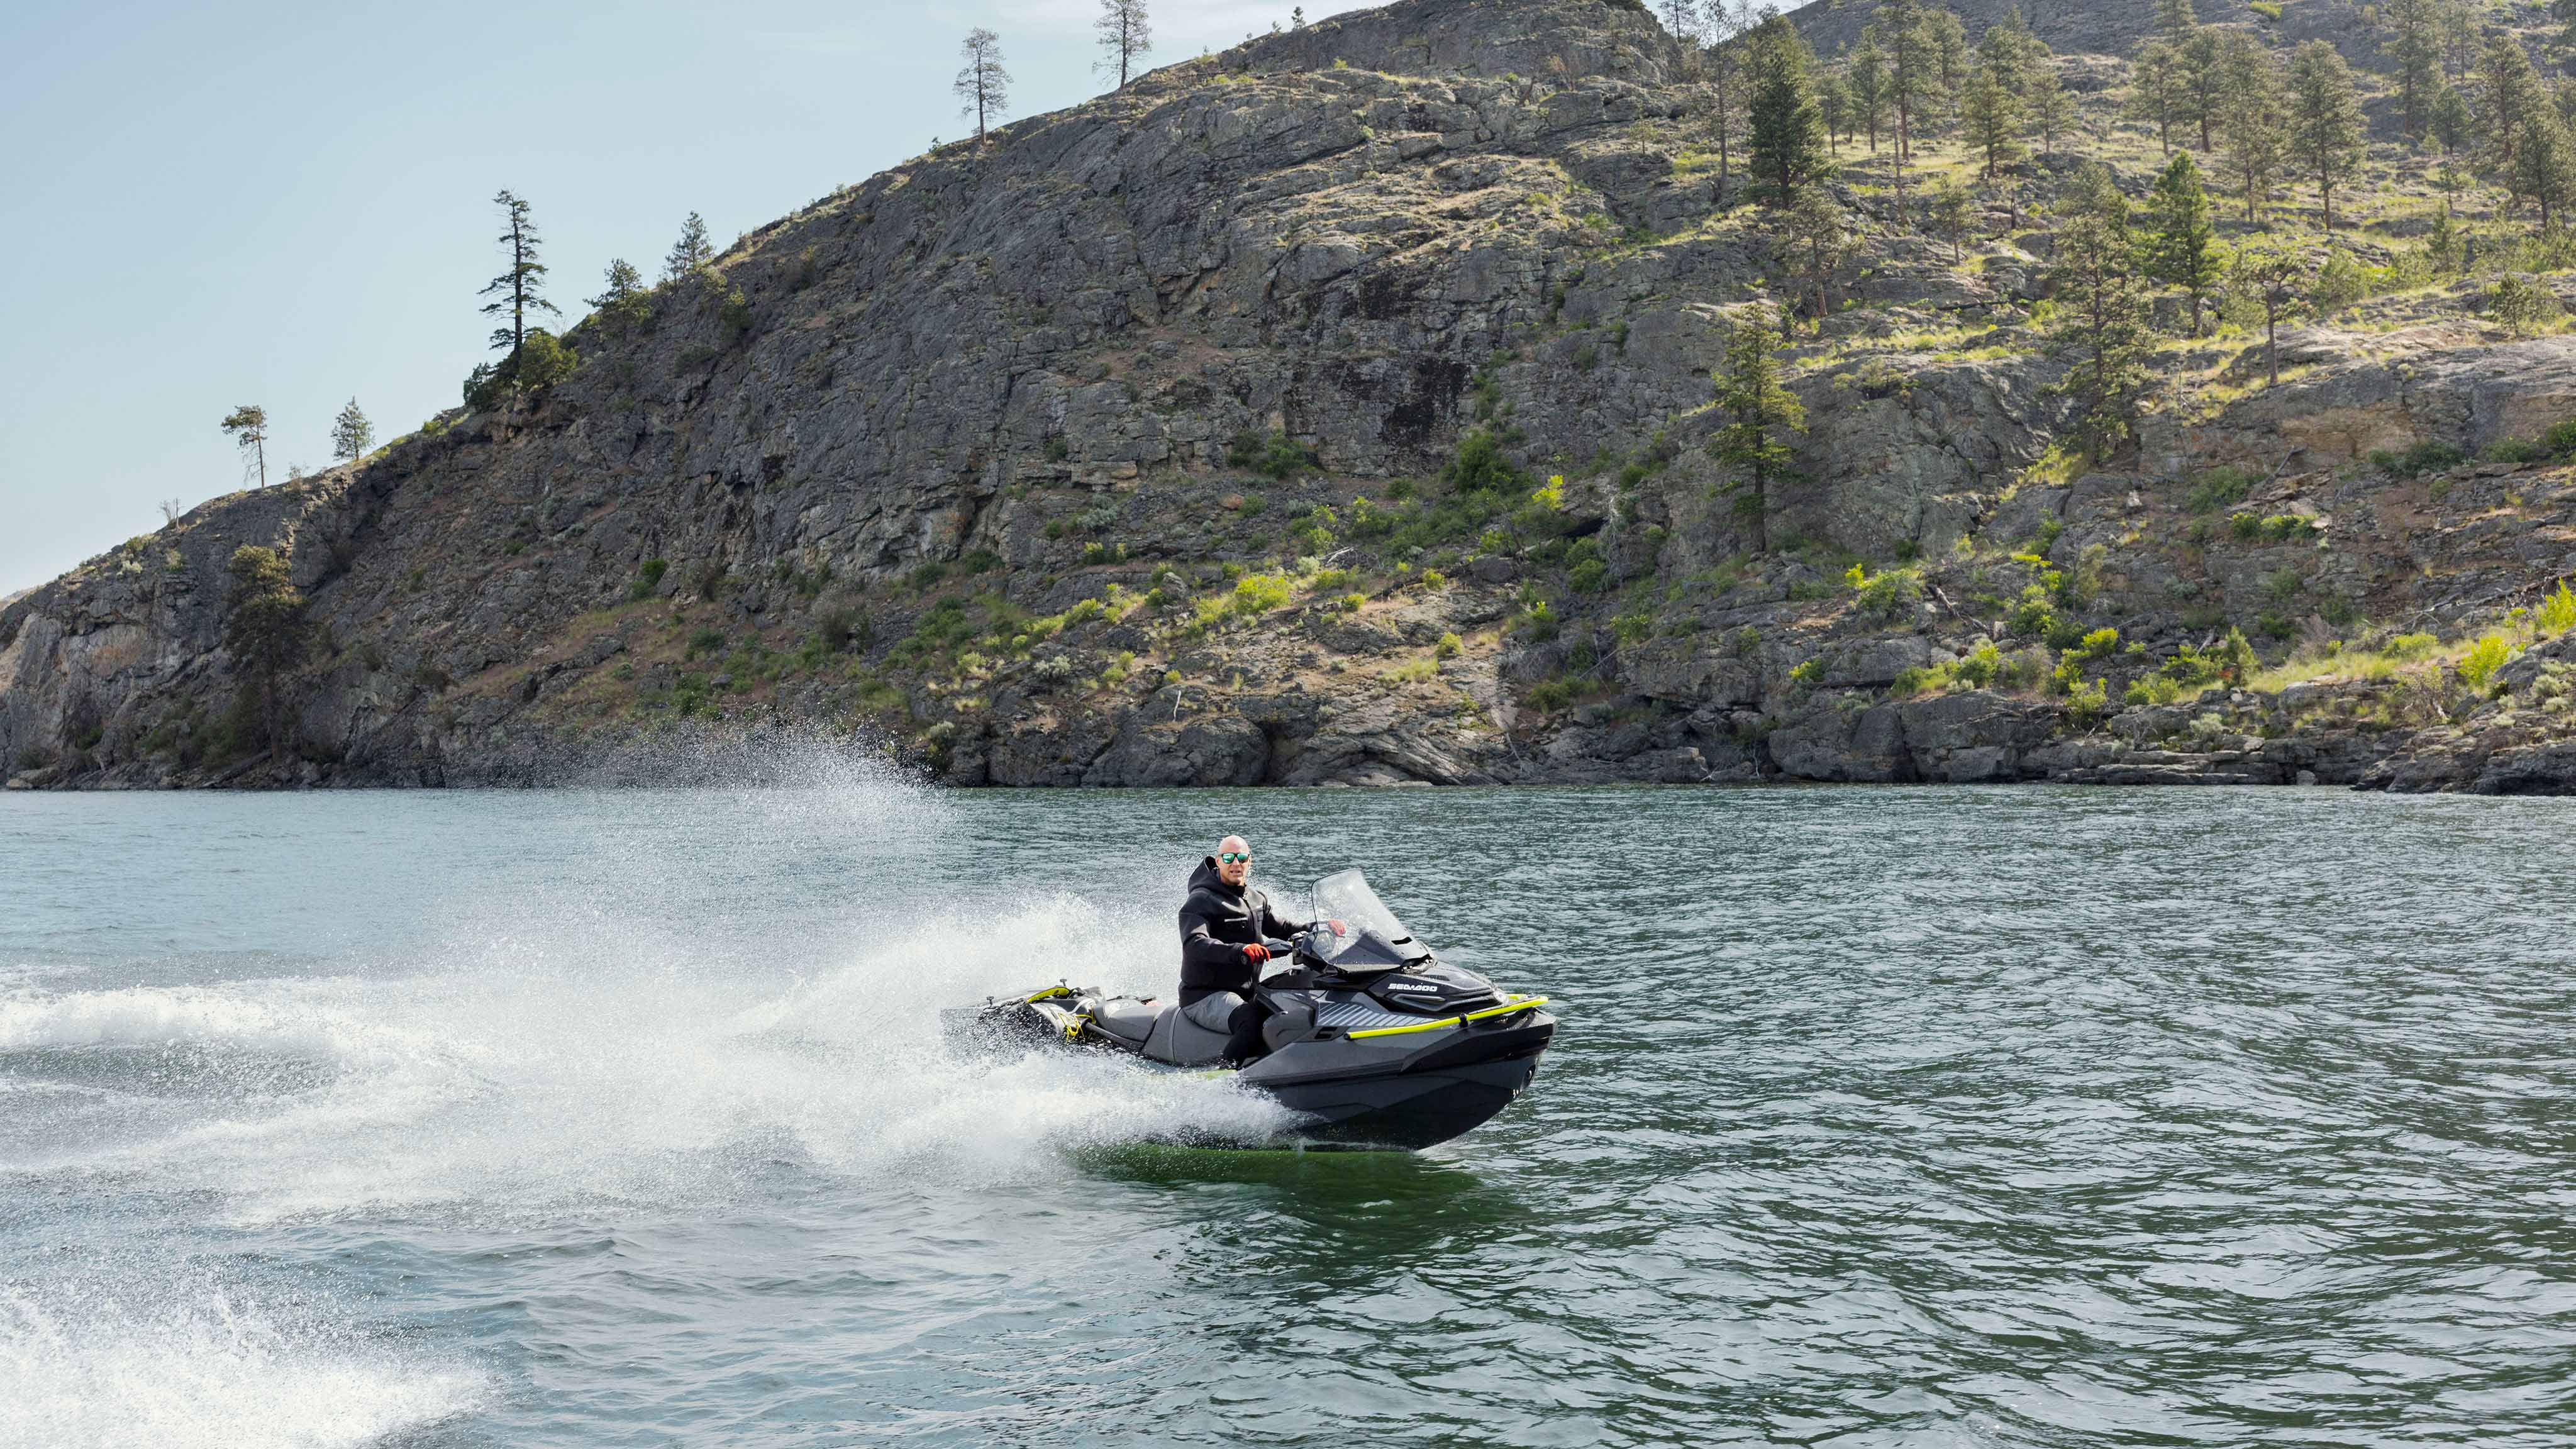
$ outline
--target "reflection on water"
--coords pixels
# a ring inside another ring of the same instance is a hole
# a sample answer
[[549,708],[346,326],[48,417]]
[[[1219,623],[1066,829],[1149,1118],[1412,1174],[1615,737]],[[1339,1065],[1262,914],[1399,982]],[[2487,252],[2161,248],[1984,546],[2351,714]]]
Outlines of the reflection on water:
[[[2573,810],[2554,801],[2382,800],[2318,792],[1630,791],[936,796],[819,759],[806,789],[537,795],[17,798],[0,810],[0,1404],[0,1449],[131,1444],[1230,1443],[2011,1445],[2576,1444],[2565,1369],[2576,1340],[2575,951],[2554,907]],[[1224,832],[1247,833],[1274,886],[1357,865],[1427,942],[1503,984],[1554,996],[1565,1024],[1533,1091],[1488,1128],[1423,1155],[1172,1147],[1195,1134],[1260,1135],[1277,1115],[1221,1081],[1080,1058],[951,1059],[932,1026],[940,1006],[1054,979],[1167,992],[1187,868]]]

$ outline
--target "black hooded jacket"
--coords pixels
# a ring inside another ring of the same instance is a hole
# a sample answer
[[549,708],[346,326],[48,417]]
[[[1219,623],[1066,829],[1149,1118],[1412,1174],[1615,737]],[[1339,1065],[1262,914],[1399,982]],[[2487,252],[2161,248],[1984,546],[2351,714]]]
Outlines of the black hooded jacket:
[[1218,864],[1212,856],[1205,858],[1190,880],[1190,892],[1179,914],[1183,961],[1179,1001],[1185,1006],[1212,994],[1231,991],[1249,996],[1261,969],[1244,958],[1242,946],[1291,937],[1308,929],[1308,924],[1282,918],[1272,911],[1266,895],[1257,888],[1231,886],[1218,874]]

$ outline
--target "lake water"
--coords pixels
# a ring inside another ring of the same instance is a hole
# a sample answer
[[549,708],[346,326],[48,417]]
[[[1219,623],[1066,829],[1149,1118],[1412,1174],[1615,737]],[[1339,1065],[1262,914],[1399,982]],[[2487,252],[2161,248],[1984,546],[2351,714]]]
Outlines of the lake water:
[[[2576,941],[2567,901],[2576,802],[2398,799],[2333,793],[1894,790],[933,794],[818,757],[789,762],[800,788],[688,792],[0,797],[0,1446],[1165,1444],[2576,1445]],[[1272,885],[1355,864],[1446,955],[1555,1000],[1564,1025],[1531,1093],[1483,1130],[1423,1155],[1217,1151],[1157,1143],[1272,1124],[1226,1084],[1074,1059],[952,1061],[931,1025],[941,1004],[1054,979],[1168,990],[1181,881],[1212,838],[1246,832]]]

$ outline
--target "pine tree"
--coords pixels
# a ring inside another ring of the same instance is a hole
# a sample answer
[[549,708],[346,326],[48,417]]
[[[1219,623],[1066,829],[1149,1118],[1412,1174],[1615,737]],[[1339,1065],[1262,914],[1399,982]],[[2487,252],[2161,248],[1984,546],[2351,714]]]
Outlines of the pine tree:
[[2025,101],[2032,127],[2042,137],[2044,152],[2053,156],[2055,139],[2072,128],[2077,116],[2075,104],[2046,48],[2035,41]]
[[2422,137],[2430,118],[2434,94],[2441,81],[2441,22],[2437,0],[2385,0],[2380,14],[2387,31],[2382,50],[2397,69],[2404,127],[2408,136]]
[[257,405],[243,405],[235,409],[222,420],[220,427],[235,443],[244,460],[245,478],[256,478],[257,486],[265,488],[265,459],[264,450],[268,435],[268,423],[264,408]]
[[1877,154],[1880,133],[1889,110],[1889,77],[1884,56],[1876,46],[1865,42],[1853,54],[1849,69],[1849,82],[1854,117],[1866,135],[1871,155]]
[[2128,204],[2108,170],[2095,164],[2081,172],[2069,196],[2056,237],[2056,277],[2062,315],[2061,335],[2078,346],[2084,356],[2061,388],[2083,403],[2089,450],[2096,459],[2107,457],[2130,432],[2136,400],[2149,378],[2144,364],[2151,342],[2135,271],[2136,257]]
[[664,283],[677,282],[693,275],[713,261],[714,254],[705,225],[699,214],[693,211],[686,218],[682,233],[665,259]]
[[1104,77],[1115,75],[1117,89],[1124,90],[1132,78],[1135,61],[1151,50],[1150,24],[1145,0],[1099,0],[1099,12],[1094,28],[1103,57],[1096,67]]
[[1815,180],[1826,166],[1820,111],[1811,85],[1812,54],[1791,23],[1775,13],[1758,28],[1751,40],[1751,85],[1748,169],[1781,205],[1793,202],[1799,190]]
[[2172,152],[2172,128],[2184,110],[2185,80],[2181,59],[2174,46],[2159,38],[2141,45],[2133,65],[2134,80],[2126,108],[2128,116],[2156,126],[2161,150],[2168,155]]
[[2207,153],[2215,150],[2214,133],[2222,118],[2224,79],[2222,56],[2224,32],[2212,27],[2197,27],[2176,50],[2182,110],[2186,119],[2198,130],[2200,151]]
[[976,137],[980,146],[986,139],[989,119],[1007,111],[1010,76],[1004,67],[997,34],[981,26],[971,29],[960,48],[965,64],[952,83],[952,92],[961,99],[961,115],[972,116],[976,122]]
[[624,327],[640,320],[649,308],[650,298],[637,269],[623,259],[613,259],[605,270],[602,295],[586,300],[597,314],[613,325]]
[[1923,22],[1933,59],[1933,70],[1938,96],[1949,109],[1949,119],[1954,124],[1970,64],[1970,52],[1963,23],[1958,15],[1944,5],[1935,4],[1925,9]]
[[2290,75],[2290,121],[2287,151],[2319,188],[2325,231],[2330,239],[2334,229],[2331,200],[2334,187],[2358,172],[2363,150],[2364,120],[2350,71],[2332,44],[2314,39],[2302,45],[2293,57]]
[[1864,41],[1888,58],[1888,100],[1896,118],[1895,153],[1892,165],[1899,226],[1905,225],[1908,214],[1905,199],[1906,166],[1910,163],[1917,122],[1935,104],[1938,94],[1938,44],[1918,0],[1881,0],[1880,9],[1864,31]]
[[1708,118],[1719,159],[1718,201],[1725,206],[1732,177],[1734,150],[1746,105],[1747,77],[1742,40],[1751,25],[1742,0],[1706,0],[1704,71],[1710,98]]
[[1675,39],[1689,41],[1695,38],[1697,11],[1697,0],[1658,0],[1658,8],[1665,30]]
[[2444,191],[2446,217],[2454,201],[2460,177],[2456,164],[2456,157],[2470,142],[2474,134],[2474,122],[2465,101],[2455,86],[2443,83],[2436,95],[2429,112],[2428,134],[2440,151],[2441,161],[2436,178]]
[[2542,231],[2552,230],[2560,214],[2576,203],[2576,140],[2555,107],[2537,106],[2522,118],[2511,178],[2512,189],[2532,199],[2539,208]]
[[1787,252],[1790,269],[1812,291],[1815,317],[1821,330],[1823,319],[1831,314],[1831,280],[1850,257],[1855,243],[1840,207],[1820,187],[1803,190],[1789,210],[1782,226],[1781,244]]
[[2262,305],[2265,315],[2268,386],[2279,386],[2277,333],[2280,322],[2294,313],[2302,298],[2302,290],[2316,269],[2316,261],[2303,250],[2272,237],[2253,238],[2238,250],[2231,273],[2232,286],[2240,294]]
[[532,221],[528,204],[505,188],[493,200],[503,210],[506,230],[496,239],[509,253],[508,269],[488,283],[481,295],[495,298],[481,309],[485,314],[507,317],[507,322],[492,332],[490,344],[494,350],[508,349],[500,370],[511,376],[517,375],[529,333],[528,318],[533,312],[560,313],[538,290],[548,270],[539,259],[540,238]]
[[2156,32],[2160,37],[2177,40],[2200,27],[2192,0],[2156,0]]
[[2482,115],[2490,148],[2484,162],[2496,175],[2511,177],[2522,118],[2546,102],[2541,83],[2519,41],[2507,33],[2491,38],[2481,62]]
[[1805,412],[1799,400],[1782,385],[1777,355],[1783,339],[1757,319],[1739,321],[1729,340],[1723,372],[1717,382],[1715,402],[1732,419],[1718,430],[1710,444],[1715,459],[1738,475],[1737,512],[1753,526],[1755,551],[1768,552],[1767,516],[1771,481],[1789,470],[1793,456],[1786,438],[1805,429]]
[[1977,45],[1977,63],[1993,75],[2019,98],[2026,95],[2039,44],[2023,26],[2016,8],[1989,27]]
[[1851,136],[1852,101],[1848,82],[1838,69],[1827,69],[1816,86],[1816,97],[1826,137],[1831,148],[1838,156],[1840,144]]
[[332,433],[333,456],[336,462],[355,462],[373,448],[374,434],[372,425],[353,396],[335,418]]
[[1962,117],[1970,145],[1984,153],[1984,176],[1992,181],[2000,166],[2020,160],[2025,151],[2021,140],[2024,124],[2021,96],[1991,65],[1979,65],[1967,81]]
[[2224,170],[2244,200],[2248,225],[2260,224],[2260,210],[2267,202],[2286,156],[2286,118],[2279,74],[2269,51],[2244,32],[2231,32],[2222,54],[2226,98],[2222,130]]
[[2153,225],[2144,250],[2148,276],[2186,292],[2191,306],[2191,337],[2201,336],[2204,301],[2223,275],[2223,257],[2211,219],[2211,211],[2197,166],[2190,152],[2178,152],[2155,184],[2148,203]]

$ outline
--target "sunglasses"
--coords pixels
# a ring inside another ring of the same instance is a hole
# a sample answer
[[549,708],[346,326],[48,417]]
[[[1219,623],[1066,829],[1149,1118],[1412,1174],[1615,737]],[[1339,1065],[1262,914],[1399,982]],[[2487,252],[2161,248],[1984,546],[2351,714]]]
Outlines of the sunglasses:
[[1240,863],[1248,863],[1252,858],[1249,852],[1221,852],[1218,858],[1223,863],[1231,864]]

